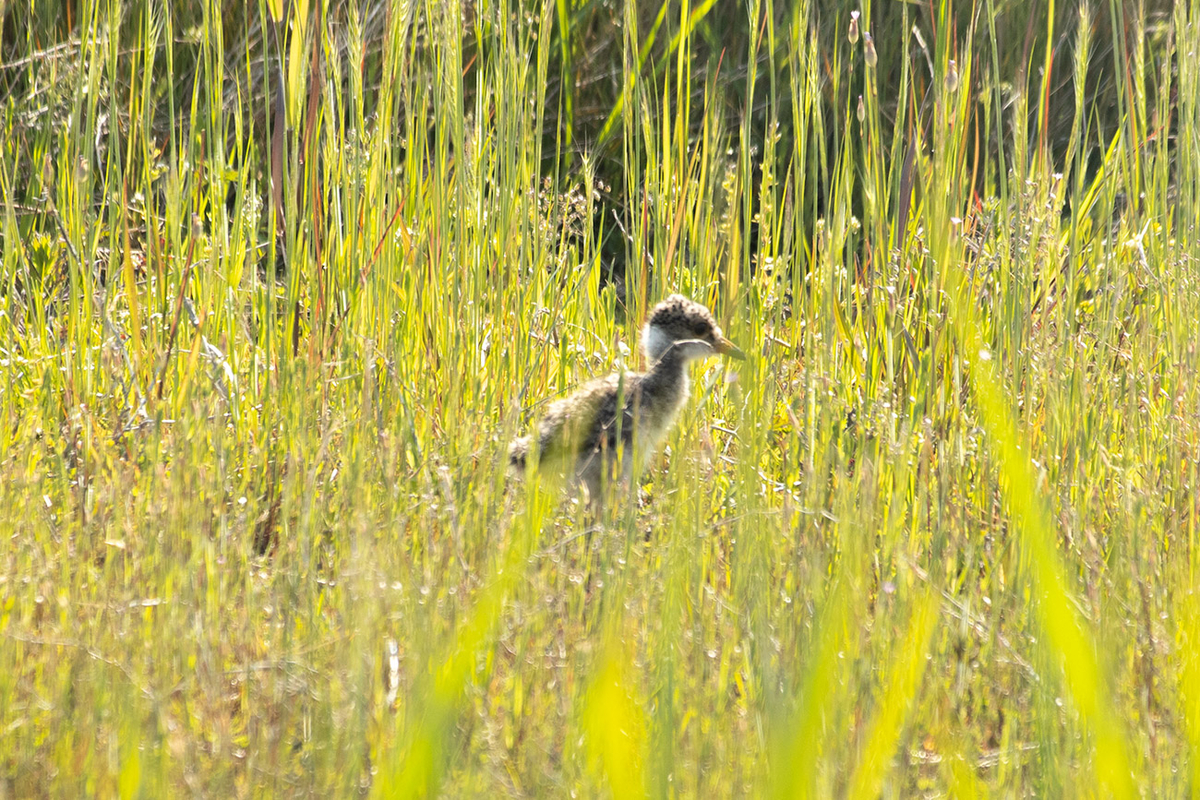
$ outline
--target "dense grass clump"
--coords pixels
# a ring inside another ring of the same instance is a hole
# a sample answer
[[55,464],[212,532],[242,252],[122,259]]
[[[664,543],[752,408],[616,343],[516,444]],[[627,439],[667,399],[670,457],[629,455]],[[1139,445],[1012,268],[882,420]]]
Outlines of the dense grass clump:
[[[1200,20],[1191,4],[914,4],[661,2],[218,4],[83,2],[0,5],[0,777],[0,795],[631,796],[1189,796],[1200,786],[1200,605],[1197,594],[1200,145]],[[506,471],[506,446],[554,398],[591,376],[640,367],[635,335],[648,307],[676,290],[708,304],[749,360],[695,367],[693,396],[663,455],[600,512]]]

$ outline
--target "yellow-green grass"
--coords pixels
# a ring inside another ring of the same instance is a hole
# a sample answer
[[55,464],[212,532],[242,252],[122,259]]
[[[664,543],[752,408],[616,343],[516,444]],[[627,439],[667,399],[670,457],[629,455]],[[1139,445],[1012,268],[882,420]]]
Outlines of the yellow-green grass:
[[[1200,790],[1200,611],[1196,601],[1198,225],[1200,221],[1200,23],[1192,8],[913,5],[887,12],[903,25],[873,30],[870,5],[547,2],[522,8],[420,4],[224,8],[83,2],[54,13],[7,10],[0,172],[0,796],[311,795],[585,797],[1195,796]],[[693,395],[665,451],[600,514],[506,470],[506,444],[553,398],[591,376],[638,365],[636,330],[648,306],[674,290],[708,303],[749,360],[696,366]],[[597,112],[577,71],[591,59],[602,11],[622,61],[611,103]],[[284,151],[270,158],[271,69],[283,53]],[[701,57],[738,14],[748,34],[724,57]],[[1027,52],[996,33],[1026,13]],[[612,236],[622,252],[623,292],[607,280]],[[597,121],[592,141],[573,128],[587,114]],[[1113,101],[1111,118],[1092,105],[1099,91]]]

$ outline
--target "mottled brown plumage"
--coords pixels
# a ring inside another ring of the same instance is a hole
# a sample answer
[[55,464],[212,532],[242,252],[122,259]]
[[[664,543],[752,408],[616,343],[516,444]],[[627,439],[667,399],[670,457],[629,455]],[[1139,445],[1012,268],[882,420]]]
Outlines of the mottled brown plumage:
[[514,468],[523,471],[534,451],[542,466],[547,466],[586,486],[593,501],[598,499],[602,483],[614,475],[613,466],[620,466],[620,476],[627,479],[633,471],[634,459],[645,460],[665,435],[688,396],[689,385],[686,365],[693,360],[719,354],[743,359],[742,353],[727,339],[707,308],[680,295],[672,295],[654,307],[643,329],[641,345],[650,367],[645,373],[617,373],[587,383],[573,394],[551,404],[531,435],[515,440],[510,449],[510,460]]

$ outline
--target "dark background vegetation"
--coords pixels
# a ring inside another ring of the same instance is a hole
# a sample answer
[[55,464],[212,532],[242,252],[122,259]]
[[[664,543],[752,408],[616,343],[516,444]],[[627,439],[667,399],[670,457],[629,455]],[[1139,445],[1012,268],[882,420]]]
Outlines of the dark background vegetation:
[[[627,223],[639,193],[626,184],[619,124],[605,129],[622,100],[625,61],[631,57],[622,5],[613,0],[565,1],[558,4],[549,30],[536,33],[552,37],[544,136],[544,175],[560,187],[579,182],[584,155],[593,163],[603,199],[596,219],[606,268],[621,288],[627,248],[613,219]],[[948,3],[954,53],[970,50],[976,64],[987,65],[971,90],[998,94],[991,100],[1008,110],[1015,93],[1040,91],[1048,9],[1055,10],[1052,71],[1045,99],[1047,129],[1039,130],[1039,103],[1028,103],[1029,127],[1061,161],[1074,123],[1075,92],[1071,50],[1080,11],[1073,4],[998,0],[987,3]],[[717,85],[727,129],[756,155],[769,125],[779,122],[779,160],[791,158],[789,94],[781,92],[778,106],[759,101],[744,115],[744,97],[771,97],[768,85],[786,59],[782,33],[775,50],[757,51],[758,70],[750,70],[752,26],[767,26],[766,18],[751,19],[744,2],[691,3],[696,20],[691,55],[693,124],[702,124],[705,85]],[[74,3],[24,1],[1,6],[0,93],[12,107],[38,107],[16,123],[17,135],[63,124],[71,83],[48,76],[69,74],[78,46]],[[880,2],[871,7],[843,1],[815,3],[808,25],[831,50],[845,44],[852,11],[861,11],[860,30],[872,32],[880,63],[890,65],[877,76],[883,118],[890,124],[908,124],[897,109],[908,102],[923,110],[919,123],[927,126],[938,7],[928,2]],[[1131,72],[1137,43],[1146,42],[1145,61],[1154,63],[1168,36],[1172,3],[1155,0],[1143,4],[1144,16],[1133,15],[1129,2],[1115,0],[1092,7],[1094,48],[1089,63],[1085,93],[1091,137],[1085,148],[1089,173],[1094,170],[1132,97],[1121,97],[1114,72]],[[225,96],[231,107],[239,97],[256,112],[245,119],[247,143],[227,142],[230,151],[250,160],[264,173],[269,150],[270,76],[287,50],[289,31],[264,18],[255,4],[232,0],[225,3],[221,23],[227,56]],[[165,146],[188,128],[199,50],[194,32],[205,22],[198,4],[183,2],[168,7],[176,42],[172,96],[154,97],[155,129]],[[364,107],[373,114],[380,95],[384,38],[392,2],[365,2],[354,5],[336,0],[313,8],[345,33],[352,13],[366,33]],[[658,77],[671,65],[682,16],[677,2],[639,3],[638,29],[651,43],[642,55],[641,72]],[[473,2],[462,4],[465,107],[471,107],[472,69],[493,33]],[[831,61],[824,66],[820,99],[830,120],[852,107],[866,73],[856,69],[849,80],[835,80]],[[909,97],[899,97],[904,30],[918,31]],[[35,153],[28,154],[26,179],[17,183],[18,203],[34,206],[40,191]],[[1009,144],[1010,121],[1002,118],[999,130],[1006,138],[977,134],[987,151],[977,154],[1004,169],[999,143]],[[129,4],[122,31],[131,46],[138,33],[138,5]],[[821,215],[827,175],[815,173],[810,201]],[[796,22],[787,3],[780,3],[771,22],[781,32]],[[836,153],[847,130],[833,124],[825,130],[827,152]],[[537,25],[537,4],[511,3],[510,15],[522,14]],[[1170,135],[1170,120],[1157,120],[1152,136]],[[1154,108],[1156,85],[1145,85],[1147,107]],[[994,36],[1000,59],[994,66],[989,38]],[[153,68],[167,68],[161,49]],[[329,80],[324,70],[316,70],[316,81]],[[775,174],[785,174],[788,164],[778,163]],[[1145,31],[1134,29],[1137,19],[1145,19]]]

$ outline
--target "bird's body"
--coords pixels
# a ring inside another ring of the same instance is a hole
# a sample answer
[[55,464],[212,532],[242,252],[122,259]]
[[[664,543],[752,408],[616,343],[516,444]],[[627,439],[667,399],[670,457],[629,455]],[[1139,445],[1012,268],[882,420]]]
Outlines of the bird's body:
[[617,373],[589,382],[569,396],[551,404],[531,435],[514,441],[510,451],[510,461],[517,470],[524,470],[533,450],[540,462],[586,486],[591,498],[596,501],[605,481],[615,478],[628,479],[635,465],[644,461],[664,438],[689,395],[688,367],[689,361],[720,353],[740,358],[742,353],[727,340],[706,307],[675,294],[655,307],[643,330],[642,347],[651,366],[645,373]]

